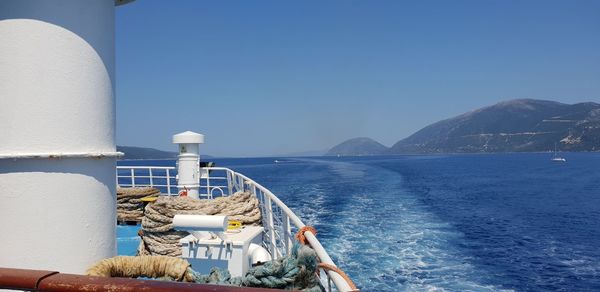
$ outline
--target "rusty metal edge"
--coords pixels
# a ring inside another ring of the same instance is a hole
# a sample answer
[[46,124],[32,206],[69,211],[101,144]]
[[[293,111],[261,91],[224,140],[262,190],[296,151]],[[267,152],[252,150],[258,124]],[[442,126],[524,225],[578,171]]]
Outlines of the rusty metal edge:
[[0,267],[0,288],[9,289],[36,290],[40,281],[45,278],[52,275],[59,273],[55,271],[37,270],[32,270],[18,269],[4,268]]

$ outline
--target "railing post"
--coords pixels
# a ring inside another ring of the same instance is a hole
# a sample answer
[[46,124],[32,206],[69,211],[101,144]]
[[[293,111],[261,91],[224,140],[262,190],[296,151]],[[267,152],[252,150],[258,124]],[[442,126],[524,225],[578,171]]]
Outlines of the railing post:
[[244,190],[244,181],[242,177],[240,175],[237,180],[237,186],[238,190],[243,192]]
[[149,172],[150,182],[150,187],[151,187],[155,186],[153,184],[153,177],[152,168],[148,168]]
[[227,195],[232,195],[233,193],[232,187],[233,189],[232,182],[232,177],[233,177],[230,170],[228,170],[226,171],[227,175],[228,190],[229,194]]
[[207,169],[206,176],[206,183],[207,197],[210,199],[212,199],[212,193],[210,191],[210,175],[208,170]]
[[135,187],[135,172],[133,168],[132,167],[130,172],[131,174],[131,181],[132,187]]
[[284,236],[283,241],[284,242],[284,246],[286,249],[287,254],[291,254],[292,241],[291,238],[291,231],[290,220],[288,216],[283,211],[282,214],[282,232]]
[[166,182],[167,188],[167,193],[170,197],[171,193],[170,176],[170,170],[168,169],[166,169],[166,174],[167,184]]
[[258,195],[256,190],[256,188],[257,190],[256,185],[252,184],[252,194],[258,199],[259,196]]
[[268,195],[266,198],[267,217],[269,228],[272,253],[273,259],[277,259],[278,257],[275,234],[275,229],[273,216],[271,199]]

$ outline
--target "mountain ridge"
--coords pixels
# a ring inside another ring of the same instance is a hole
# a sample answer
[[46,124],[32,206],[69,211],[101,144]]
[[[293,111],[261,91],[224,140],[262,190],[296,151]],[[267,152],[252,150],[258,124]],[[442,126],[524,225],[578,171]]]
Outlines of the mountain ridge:
[[592,102],[568,104],[553,101],[530,99],[517,99],[502,102],[481,108],[447,119],[429,125],[393,145],[387,153],[392,154],[451,153],[512,152],[523,152],[546,151],[554,149],[554,143],[557,143],[559,149],[569,151],[600,151],[600,104]]
[[375,148],[370,152],[363,149],[352,149],[352,147],[359,147],[361,143],[350,143],[353,139],[347,140],[331,148],[327,155],[333,155],[343,145],[345,155],[411,154],[460,153],[532,152],[552,151],[556,142],[558,149],[562,151],[600,151],[600,104],[595,102],[584,102],[572,104],[567,104],[554,101],[533,99],[513,99],[469,111],[451,118],[444,119],[426,126],[388,148],[369,138],[362,139],[369,139],[387,149]]

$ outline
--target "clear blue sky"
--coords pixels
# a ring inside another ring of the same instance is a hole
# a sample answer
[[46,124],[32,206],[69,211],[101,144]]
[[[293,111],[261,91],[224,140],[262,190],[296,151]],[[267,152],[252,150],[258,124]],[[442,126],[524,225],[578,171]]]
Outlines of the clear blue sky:
[[229,156],[260,156],[326,149],[348,138],[368,136],[388,146],[432,122],[504,100],[518,98],[548,99],[568,103],[600,100],[600,1],[280,1],[172,1],[139,0],[117,9],[117,141],[119,145],[143,146],[176,151],[170,140],[172,134],[188,129],[205,134],[206,142],[201,149],[206,154]]

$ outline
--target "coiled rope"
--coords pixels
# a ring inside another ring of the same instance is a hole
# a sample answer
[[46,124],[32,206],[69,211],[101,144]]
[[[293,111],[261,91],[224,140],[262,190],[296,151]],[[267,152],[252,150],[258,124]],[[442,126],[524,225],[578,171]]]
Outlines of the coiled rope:
[[93,266],[88,269],[86,273],[90,276],[109,277],[121,277],[132,278],[143,277],[180,281],[192,279],[187,275],[187,271],[190,266],[186,259],[172,257],[160,256],[118,256],[112,258],[101,260]]
[[245,225],[260,225],[262,219],[258,200],[255,196],[248,192],[237,192],[231,196],[200,200],[187,197],[173,197],[161,196],[153,203],[146,206],[142,223],[141,241],[138,250],[138,255],[163,255],[176,257],[181,255],[181,245],[178,241],[189,234],[188,232],[173,230],[172,222],[174,215],[179,214],[210,215],[228,215],[228,219],[238,221]]
[[125,188],[117,187],[117,221],[140,221],[144,215],[144,203],[141,198],[151,196],[157,196],[161,193],[158,189],[150,187],[139,187]]

